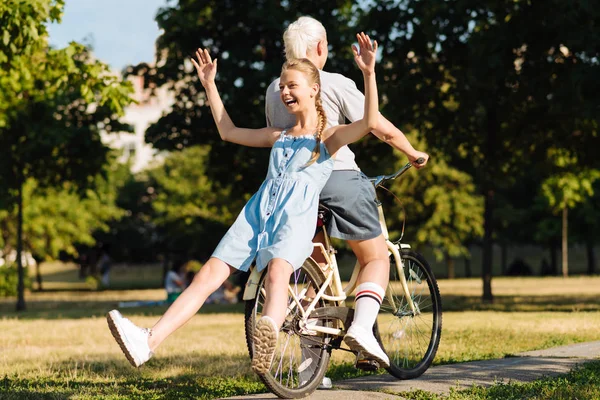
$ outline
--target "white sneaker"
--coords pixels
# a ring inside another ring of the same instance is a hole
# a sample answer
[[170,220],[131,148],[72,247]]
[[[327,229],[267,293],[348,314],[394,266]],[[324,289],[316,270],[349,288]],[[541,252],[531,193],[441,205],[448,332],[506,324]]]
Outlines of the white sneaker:
[[252,363],[252,369],[259,375],[265,375],[269,372],[277,343],[278,334],[279,332],[273,319],[268,316],[263,316],[256,323],[254,335],[254,345]]
[[331,389],[332,387],[332,382],[330,378],[325,376],[324,376],[321,383],[318,387],[318,389]]
[[[318,389],[323,390],[327,390],[332,388],[332,382],[330,378],[325,376],[324,376],[321,383],[318,387]],[[305,381],[301,381],[300,386],[304,386],[307,382],[306,379]]]
[[151,358],[153,355],[148,345],[148,341],[150,333],[149,329],[141,328],[132,323],[129,319],[123,317],[118,310],[112,310],[107,315],[107,321],[111,332],[123,352],[130,363],[135,367],[139,367]]
[[344,337],[344,341],[350,348],[352,350],[362,354],[362,356],[370,359],[374,359],[379,362],[380,366],[385,368],[389,366],[389,358],[382,349],[371,331],[369,331],[360,326],[351,325]]

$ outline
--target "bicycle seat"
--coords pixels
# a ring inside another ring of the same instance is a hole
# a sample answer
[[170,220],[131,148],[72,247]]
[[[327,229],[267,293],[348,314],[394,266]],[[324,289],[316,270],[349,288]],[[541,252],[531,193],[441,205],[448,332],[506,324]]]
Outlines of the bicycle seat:
[[328,222],[331,217],[331,210],[327,208],[327,207],[320,203],[319,202],[318,211],[318,220],[317,224],[319,227],[322,226]]

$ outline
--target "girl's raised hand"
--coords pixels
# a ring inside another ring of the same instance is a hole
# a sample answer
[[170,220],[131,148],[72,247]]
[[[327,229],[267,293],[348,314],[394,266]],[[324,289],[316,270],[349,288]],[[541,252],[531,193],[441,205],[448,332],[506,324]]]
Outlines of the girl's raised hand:
[[376,41],[371,42],[370,37],[362,32],[356,35],[358,40],[359,48],[352,44],[352,48],[354,55],[355,61],[360,69],[364,72],[368,72],[370,73],[374,72],[375,68],[377,45]]
[[207,49],[201,49],[199,48],[196,52],[197,61],[192,58],[191,60],[195,68],[203,86],[207,85],[206,84],[214,81],[216,75],[217,65],[217,59],[212,60]]

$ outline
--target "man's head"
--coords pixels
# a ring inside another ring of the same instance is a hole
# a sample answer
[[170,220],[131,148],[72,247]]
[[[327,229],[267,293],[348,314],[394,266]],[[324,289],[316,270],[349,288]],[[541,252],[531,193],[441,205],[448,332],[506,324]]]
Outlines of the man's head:
[[303,58],[308,58],[318,69],[322,69],[326,62],[328,54],[328,47],[326,31],[322,24],[314,18],[303,16],[288,26],[283,35],[286,58],[287,60]]

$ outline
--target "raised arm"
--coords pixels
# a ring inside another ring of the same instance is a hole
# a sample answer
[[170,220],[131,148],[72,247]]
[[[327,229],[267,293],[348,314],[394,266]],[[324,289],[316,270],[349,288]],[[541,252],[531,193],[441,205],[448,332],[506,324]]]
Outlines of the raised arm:
[[271,147],[281,133],[281,129],[276,128],[249,129],[236,127],[226,111],[215,83],[215,79],[217,68],[217,60],[212,60],[207,49],[198,49],[196,53],[197,61],[192,58],[191,60],[197,72],[201,82],[206,92],[208,103],[220,135],[223,140],[251,147]]
[[365,85],[364,117],[348,125],[339,125],[331,128],[325,133],[326,138],[324,142],[330,154],[333,154],[343,146],[359,139],[377,127],[379,115],[378,109],[379,105],[375,74],[375,68],[377,45],[376,41],[372,42],[367,34],[361,33],[357,35],[359,49],[352,45],[355,61],[362,72]]

